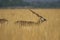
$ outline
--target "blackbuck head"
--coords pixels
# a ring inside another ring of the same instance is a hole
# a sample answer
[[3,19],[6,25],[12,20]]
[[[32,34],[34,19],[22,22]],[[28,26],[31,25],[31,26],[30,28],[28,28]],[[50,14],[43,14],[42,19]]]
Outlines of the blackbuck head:
[[34,14],[39,18],[38,23],[41,23],[47,20],[35,12],[33,10],[29,9],[29,11],[30,11]]

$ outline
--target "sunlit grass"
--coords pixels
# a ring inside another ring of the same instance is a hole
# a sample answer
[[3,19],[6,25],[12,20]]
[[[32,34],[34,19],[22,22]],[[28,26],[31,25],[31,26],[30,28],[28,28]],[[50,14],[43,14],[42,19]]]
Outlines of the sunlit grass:
[[[0,40],[21,40],[19,39],[24,40],[60,40],[59,38],[60,36],[60,9],[31,9],[40,15],[47,19],[47,21],[38,26],[34,25],[36,26],[27,26],[29,27],[24,26],[23,28],[19,28],[19,25],[15,25],[15,23],[14,25],[15,21],[20,20],[32,21],[36,22],[38,19],[38,17],[30,12],[28,9],[0,9],[0,18],[4,18],[8,20],[8,24],[5,24],[5,26],[2,27],[2,30],[0,27]],[[38,27],[39,27],[39,28],[38,29]],[[22,38],[24,39],[21,39]],[[3,24],[3,25],[4,25],[4,24]]]

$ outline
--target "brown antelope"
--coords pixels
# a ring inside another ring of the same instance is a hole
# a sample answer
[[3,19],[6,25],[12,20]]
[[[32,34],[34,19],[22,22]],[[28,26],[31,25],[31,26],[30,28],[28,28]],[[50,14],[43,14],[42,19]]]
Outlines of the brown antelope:
[[3,26],[1,25],[9,20],[2,18],[4,19],[0,19],[1,28]]
[[[37,22],[33,22],[33,21],[17,21],[15,23],[17,23],[19,27],[18,27],[20,31],[20,35],[21,37],[20,38],[21,40],[23,40],[23,37],[24,35],[23,36],[24,28],[27,28],[29,32],[29,29],[32,29],[30,31],[31,32],[31,39],[32,39],[32,32],[33,32],[33,29],[35,33],[37,33],[38,34],[37,40],[41,40],[39,39],[39,35],[40,35],[40,29],[39,29],[40,28],[39,25],[40,25],[40,23],[44,22],[45,21],[47,20],[38,14],[33,11],[29,9],[29,11],[36,15],[39,19]],[[33,26],[28,28],[28,26]],[[35,25],[38,25],[36,28]],[[25,26],[25,27],[22,27]],[[26,26],[27,26],[27,27]]]
[[29,21],[18,21],[14,22],[17,23],[22,26],[33,25],[33,24],[36,25],[41,23],[47,20],[35,12],[29,9],[29,11],[36,15],[39,19],[37,22]]

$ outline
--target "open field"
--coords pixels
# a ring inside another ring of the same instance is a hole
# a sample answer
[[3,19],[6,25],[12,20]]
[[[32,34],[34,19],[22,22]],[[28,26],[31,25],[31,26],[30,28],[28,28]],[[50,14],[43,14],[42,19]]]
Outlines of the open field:
[[0,22],[0,40],[60,40],[60,9],[31,9],[46,19],[47,21],[44,22],[39,25],[32,25],[34,26],[30,25],[32,26],[23,26],[22,28],[22,25],[20,29],[19,27],[20,26],[14,23],[18,20],[23,20],[30,21],[37,22],[38,18],[36,15],[32,14],[33,13],[28,10],[30,9],[0,9],[0,19],[3,18],[7,19],[8,21],[8,23],[5,23],[1,24]]

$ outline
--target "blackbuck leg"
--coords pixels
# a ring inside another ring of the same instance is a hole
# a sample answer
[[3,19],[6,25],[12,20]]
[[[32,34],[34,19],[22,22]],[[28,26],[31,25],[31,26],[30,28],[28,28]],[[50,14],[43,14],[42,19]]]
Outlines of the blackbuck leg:
[[20,40],[23,40],[23,28],[22,23],[21,25],[18,21],[20,32]]

